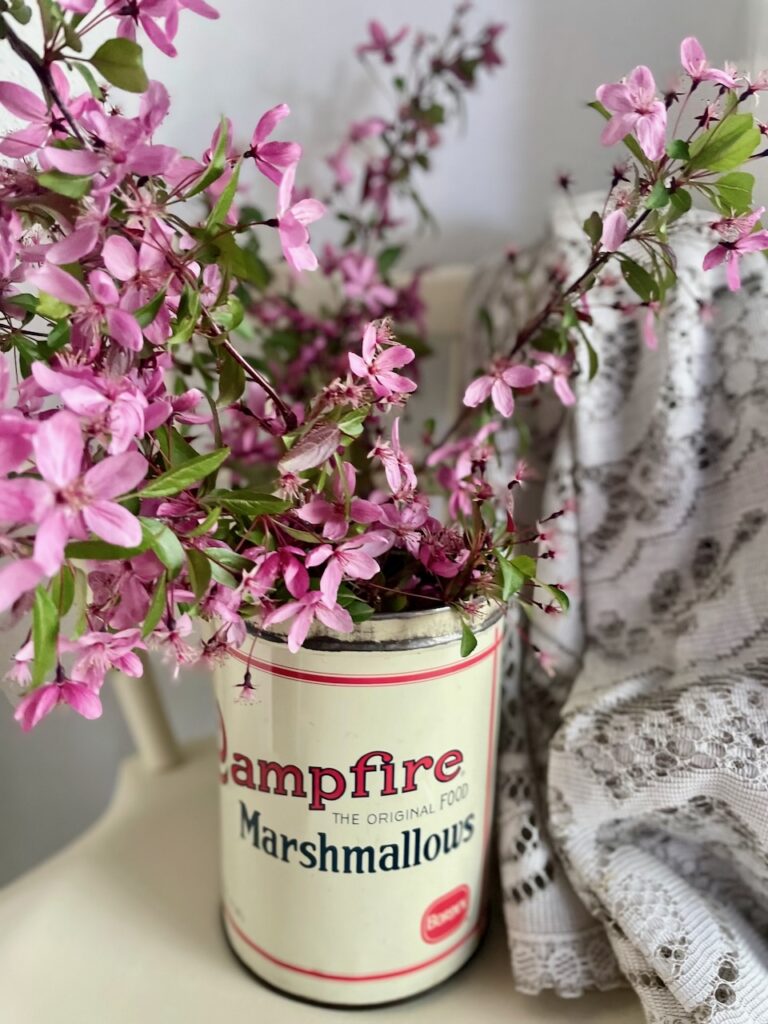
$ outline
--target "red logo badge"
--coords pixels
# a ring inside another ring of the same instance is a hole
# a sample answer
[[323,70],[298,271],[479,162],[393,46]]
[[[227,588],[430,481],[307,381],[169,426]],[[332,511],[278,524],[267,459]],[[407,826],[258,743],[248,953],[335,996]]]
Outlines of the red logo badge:
[[470,898],[470,891],[468,886],[462,885],[441,896],[430,904],[422,916],[421,925],[421,938],[428,943],[436,943],[443,940],[455,932],[467,918],[469,912]]

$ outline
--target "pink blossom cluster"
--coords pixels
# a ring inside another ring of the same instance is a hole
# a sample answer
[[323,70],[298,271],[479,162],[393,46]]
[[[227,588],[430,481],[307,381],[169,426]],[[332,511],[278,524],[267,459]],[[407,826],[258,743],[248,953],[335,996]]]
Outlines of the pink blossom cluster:
[[[724,263],[730,287],[739,287],[739,261],[768,244],[745,175],[728,178],[759,146],[762,132],[742,107],[763,85],[712,67],[695,39],[684,40],[681,55],[688,91],[661,99],[647,67],[597,91],[608,145],[627,143],[634,165],[617,165],[605,205],[585,222],[589,261],[573,282],[558,267],[542,304],[521,328],[510,351],[493,351],[466,390],[464,413],[441,437],[431,428],[422,458],[405,441],[403,408],[417,389],[427,348],[419,272],[397,276],[404,210],[426,215],[415,186],[420,173],[431,166],[445,124],[458,108],[457,96],[499,63],[497,24],[468,35],[461,4],[444,40],[372,23],[358,54],[392,71],[393,110],[354,122],[329,162],[334,181],[323,202],[295,183],[302,147],[279,137],[289,108],[282,103],[263,113],[246,143],[223,117],[200,158],[186,156],[159,138],[171,101],[162,83],[145,78],[139,38],[173,57],[180,13],[217,16],[204,0],[138,0],[132,4],[70,0],[61,4],[66,24],[44,22],[41,54],[23,48],[7,12],[0,13],[3,33],[26,56],[40,89],[0,82],[0,104],[20,122],[0,145],[0,353],[0,611],[29,627],[8,675],[19,723],[28,730],[62,702],[89,719],[101,714],[100,691],[109,669],[140,676],[140,652],[159,646],[179,665],[224,655],[254,628],[283,632],[295,652],[314,629],[345,633],[373,614],[453,605],[465,619],[465,652],[472,647],[472,615],[483,602],[518,599],[552,614],[568,606],[563,586],[539,580],[534,545],[548,564],[557,552],[550,526],[518,526],[514,498],[528,475],[524,464],[500,481],[500,444],[510,420],[550,389],[565,408],[575,402],[574,379],[598,367],[589,332],[604,282],[620,274],[630,292],[619,313],[642,316],[650,344],[675,270],[666,229],[698,193],[715,201],[717,243],[705,258],[705,269]],[[317,269],[336,290],[336,299],[308,312],[292,286],[298,273]],[[329,209],[344,227],[344,238],[314,253],[308,229]],[[669,115],[706,89],[716,93],[685,135]],[[248,204],[247,175],[265,177],[275,189],[273,216]],[[276,275],[262,254],[261,239],[274,230],[292,275]],[[78,88],[72,70],[98,27],[117,32],[92,52]],[[140,96],[135,115],[113,99],[113,87]],[[212,623],[203,642],[195,626],[201,618]],[[439,517],[434,495],[444,498],[448,515]]]

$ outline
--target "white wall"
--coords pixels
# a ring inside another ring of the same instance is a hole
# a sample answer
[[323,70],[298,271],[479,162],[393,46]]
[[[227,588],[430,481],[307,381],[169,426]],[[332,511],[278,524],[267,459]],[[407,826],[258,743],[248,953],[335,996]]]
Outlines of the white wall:
[[[765,21],[756,37],[760,1],[646,0],[642,6],[622,0],[477,0],[475,18],[505,21],[510,26],[501,43],[507,64],[472,97],[467,130],[452,134],[437,162],[437,174],[424,182],[424,196],[443,226],[441,235],[422,238],[414,256],[442,262],[473,260],[494,254],[511,242],[527,242],[542,229],[555,172],[573,170],[580,190],[603,185],[612,156],[599,148],[597,116],[583,107],[599,82],[615,79],[641,61],[653,66],[662,87],[676,65],[677,44],[685,34],[697,34],[713,59],[741,59],[763,49]],[[233,117],[240,137],[247,138],[261,111],[286,100],[294,110],[289,137],[304,143],[306,181],[322,171],[322,158],[334,145],[347,120],[376,110],[377,91],[349,54],[373,15],[395,28],[418,15],[419,26],[439,28],[449,12],[447,0],[389,0],[385,5],[368,0],[283,0],[278,4],[245,0],[218,0],[223,18],[214,24],[188,15],[178,38],[181,57],[175,62],[151,55],[149,72],[169,83],[174,99],[167,140],[194,154],[203,149],[221,111]],[[0,885],[58,848],[93,820],[108,800],[118,762],[131,745],[111,695],[106,694],[104,719],[92,724],[65,713],[52,717],[29,736],[22,735],[0,699]],[[166,697],[180,735],[189,738],[212,730],[211,698],[200,674],[165,688]]]

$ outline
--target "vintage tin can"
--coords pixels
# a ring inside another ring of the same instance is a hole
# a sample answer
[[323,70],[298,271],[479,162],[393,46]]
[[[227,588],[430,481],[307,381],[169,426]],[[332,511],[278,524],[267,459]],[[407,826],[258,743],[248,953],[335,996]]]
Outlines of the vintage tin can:
[[499,667],[503,620],[500,610],[490,610],[477,628],[478,647],[467,658],[460,657],[459,618],[449,609],[372,618],[347,638],[315,635],[297,655],[291,655],[281,635],[253,635],[216,670],[216,686],[220,717],[221,843],[224,926],[233,951],[259,978],[291,995],[331,1005],[373,1005],[403,999],[430,988],[451,975],[470,958],[484,933],[498,718]]

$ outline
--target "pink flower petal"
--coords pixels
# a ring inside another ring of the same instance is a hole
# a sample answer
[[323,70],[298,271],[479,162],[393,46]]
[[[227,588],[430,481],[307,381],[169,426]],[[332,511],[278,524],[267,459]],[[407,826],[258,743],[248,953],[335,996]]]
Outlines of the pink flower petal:
[[74,682],[60,683],[60,700],[65,702],[84,718],[91,720],[99,718],[103,712],[100,697],[87,684]]
[[490,376],[482,376],[470,384],[467,388],[465,392],[463,401],[466,406],[475,407],[486,401],[491,393],[494,383],[494,378]]
[[23,698],[15,710],[14,717],[21,727],[23,731],[28,732],[55,708],[59,701],[59,686],[54,683],[37,688]]
[[82,512],[84,521],[91,531],[103,540],[116,545],[129,548],[138,546],[141,542],[142,536],[142,529],[139,520],[126,509],[114,502],[106,500],[97,500],[88,505]]
[[80,474],[84,445],[79,421],[73,413],[67,410],[61,410],[40,424],[33,443],[38,470],[45,479],[59,488],[65,487],[74,481]]
[[28,89],[20,85],[6,81],[0,83],[0,104],[6,108],[9,112],[26,121],[47,121],[47,110],[46,105],[42,99]]
[[44,574],[42,569],[33,559],[22,559],[6,565],[0,568],[0,613],[5,612],[25,593],[37,586]]
[[47,576],[52,576],[58,571],[64,561],[64,549],[70,537],[73,518],[70,508],[58,506],[47,513],[40,524],[35,539],[33,555],[35,562],[41,566]]
[[98,240],[98,227],[94,224],[89,224],[77,229],[65,238],[51,246],[46,253],[46,257],[49,262],[55,264],[64,264],[74,262],[91,252],[95,247]]
[[102,253],[104,264],[111,275],[121,281],[127,281],[134,277],[137,271],[138,263],[137,252],[127,239],[118,235],[111,235],[104,243]]
[[493,384],[491,394],[493,403],[495,407],[503,416],[507,417],[511,416],[514,411],[514,399],[511,387],[501,380],[496,380]]
[[84,483],[89,494],[98,499],[110,499],[133,490],[145,478],[147,470],[147,460],[137,452],[126,452],[119,455],[109,456],[98,463],[85,474]]
[[143,335],[138,323],[130,312],[114,308],[106,310],[106,318],[110,336],[119,344],[130,351],[140,352],[143,346]]
[[287,104],[283,103],[277,105],[266,112],[262,115],[257,124],[252,137],[251,144],[254,148],[258,146],[273,132],[276,127],[282,120],[290,115],[290,109]]
[[626,215],[623,210],[618,209],[607,215],[603,223],[603,228],[601,240],[603,248],[610,252],[618,250],[624,241],[628,230],[628,223]]
[[46,160],[54,169],[75,176],[89,176],[95,174],[101,166],[101,158],[94,153],[84,150],[61,149],[57,147],[49,146],[42,151]]
[[88,293],[80,282],[70,274],[55,266],[48,264],[26,276],[27,282],[67,304],[75,307],[88,305],[90,301]]

